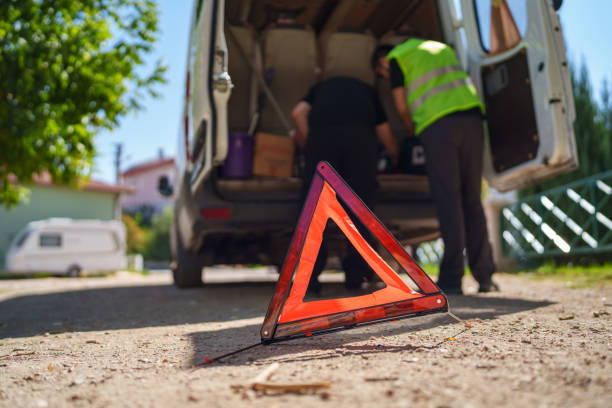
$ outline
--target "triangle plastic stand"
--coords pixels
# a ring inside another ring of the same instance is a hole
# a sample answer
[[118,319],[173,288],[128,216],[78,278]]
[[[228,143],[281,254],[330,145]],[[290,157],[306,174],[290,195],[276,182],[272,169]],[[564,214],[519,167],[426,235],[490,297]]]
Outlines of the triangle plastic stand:
[[[427,314],[448,311],[447,299],[437,286],[415,262],[399,243],[327,162],[319,162],[314,176],[273,296],[261,329],[262,342],[267,343],[354,327],[359,325]],[[320,247],[327,219],[332,219],[359,253],[386,285],[386,287],[369,294],[347,298],[303,301]],[[345,204],[390,253],[418,287],[419,291],[411,289],[370,245],[359,232],[338,200],[338,195]]]

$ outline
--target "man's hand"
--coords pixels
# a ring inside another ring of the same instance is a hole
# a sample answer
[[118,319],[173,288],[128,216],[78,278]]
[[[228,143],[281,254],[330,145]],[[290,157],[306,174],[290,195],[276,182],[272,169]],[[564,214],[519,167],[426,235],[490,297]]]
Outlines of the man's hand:
[[397,166],[399,159],[399,148],[398,143],[396,139],[391,130],[390,126],[388,122],[384,122],[376,126],[376,133],[379,140],[384,146],[387,154],[392,161],[393,167]]
[[414,134],[415,127],[413,122],[411,118],[411,114],[406,102],[405,89],[404,87],[397,87],[391,90],[394,104],[396,111],[402,122],[410,132],[412,134]]
[[294,141],[294,142],[299,148],[303,150],[305,145],[306,138],[299,130],[295,129],[293,129],[290,134],[290,135]]
[[294,139],[298,146],[303,149],[305,145],[306,140],[308,133],[308,115],[311,109],[311,105],[304,101],[300,101],[294,108],[292,111],[291,116],[296,128]]

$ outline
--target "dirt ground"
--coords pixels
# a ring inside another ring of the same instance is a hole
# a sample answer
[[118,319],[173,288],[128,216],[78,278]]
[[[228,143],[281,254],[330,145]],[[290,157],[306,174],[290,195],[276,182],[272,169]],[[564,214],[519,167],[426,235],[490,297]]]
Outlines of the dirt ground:
[[[274,288],[274,282],[212,283],[200,289],[178,290],[171,285],[169,274],[140,275],[124,274],[108,278],[12,280],[0,281],[0,407],[120,406],[141,407],[192,406],[220,407],[237,406],[276,407],[300,406],[367,407],[488,407],[495,406],[546,407],[551,406],[612,407],[612,289],[569,289],[563,283],[541,282],[515,276],[499,275],[502,293],[449,297],[451,308],[460,317],[473,320],[473,328],[461,333],[463,327],[444,314],[420,317],[254,348],[216,365],[193,369],[193,365],[205,359],[259,341],[259,329]],[[280,365],[269,381],[275,383],[330,382],[330,388],[303,394],[268,394],[232,388],[244,384],[275,362]],[[467,293],[475,293],[476,285],[466,277]],[[339,287],[340,283],[327,283],[328,287]]]

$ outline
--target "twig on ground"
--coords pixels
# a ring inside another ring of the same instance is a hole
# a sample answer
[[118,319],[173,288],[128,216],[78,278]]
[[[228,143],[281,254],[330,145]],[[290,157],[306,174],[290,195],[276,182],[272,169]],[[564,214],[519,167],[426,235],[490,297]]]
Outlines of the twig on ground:
[[246,393],[251,390],[263,392],[290,393],[304,393],[310,391],[315,391],[328,388],[332,385],[328,382],[299,383],[293,384],[278,384],[266,382],[279,367],[279,364],[275,362],[270,365],[245,385],[232,385],[232,388],[236,391],[242,391]]
[[0,356],[0,360],[12,357],[26,356],[33,355],[36,353],[34,352],[28,352],[26,353],[19,353],[11,355],[6,355]]
[[317,382],[313,383],[282,384],[262,383],[253,384],[253,389],[257,391],[273,391],[285,393],[301,393],[309,391],[313,391],[330,388],[331,384],[328,382]]

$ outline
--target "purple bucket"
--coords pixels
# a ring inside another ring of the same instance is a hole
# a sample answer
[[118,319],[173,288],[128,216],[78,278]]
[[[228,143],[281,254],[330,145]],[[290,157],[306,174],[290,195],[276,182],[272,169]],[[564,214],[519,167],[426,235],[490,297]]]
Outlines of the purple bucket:
[[249,178],[252,173],[253,147],[253,137],[251,134],[245,133],[230,132],[228,139],[228,153],[222,171],[222,176],[228,178]]

